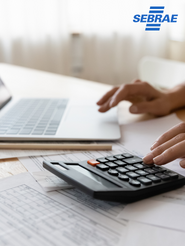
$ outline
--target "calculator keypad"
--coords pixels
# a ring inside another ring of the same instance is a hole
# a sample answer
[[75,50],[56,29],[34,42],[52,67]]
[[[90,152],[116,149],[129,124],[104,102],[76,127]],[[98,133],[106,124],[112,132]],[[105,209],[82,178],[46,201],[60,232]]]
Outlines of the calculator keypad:
[[[115,179],[119,179],[121,181],[126,182],[133,186],[138,187],[142,186],[141,185],[141,184],[146,186],[149,185],[160,183],[162,181],[167,181],[178,178],[178,174],[175,173],[162,167],[154,165],[155,164],[146,165],[148,164],[143,163],[142,159],[136,156],[134,156],[128,153],[124,153],[118,155],[99,158],[92,161],[99,163],[99,164],[93,166],[95,167],[102,171],[107,175],[114,176]],[[89,162],[89,161],[87,163],[91,164]]]

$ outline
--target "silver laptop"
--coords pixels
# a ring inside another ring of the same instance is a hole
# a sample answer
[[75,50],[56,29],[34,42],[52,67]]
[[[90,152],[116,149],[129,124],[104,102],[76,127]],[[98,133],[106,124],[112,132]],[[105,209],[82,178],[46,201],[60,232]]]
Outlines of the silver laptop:
[[116,109],[112,109],[108,112],[104,114],[99,113],[96,106],[95,101],[85,100],[77,100],[61,98],[12,98],[8,90],[2,80],[0,78],[0,140],[21,141],[45,141],[47,140],[52,141],[71,140],[69,141],[78,140],[90,141],[93,140],[116,140],[120,138],[120,131],[117,119],[117,114]]

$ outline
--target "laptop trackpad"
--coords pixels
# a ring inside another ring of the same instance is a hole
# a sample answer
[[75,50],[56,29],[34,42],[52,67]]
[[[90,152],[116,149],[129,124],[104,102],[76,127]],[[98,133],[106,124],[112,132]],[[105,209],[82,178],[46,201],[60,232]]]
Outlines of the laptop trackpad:
[[98,112],[98,107],[95,105],[79,106],[81,105],[71,105],[66,114],[61,125],[57,134],[63,138],[73,139],[96,140],[112,140],[120,138],[120,132],[117,120],[117,114],[115,108],[103,114]]
[[64,120],[64,122],[68,122],[70,123],[74,121],[75,122],[89,122],[87,123],[104,122],[108,123],[112,122],[117,123],[117,114],[115,109],[112,109],[105,113],[102,113],[98,112],[98,106],[94,105],[86,105],[80,106],[82,105],[75,105],[77,106],[71,105],[73,106],[70,106]]

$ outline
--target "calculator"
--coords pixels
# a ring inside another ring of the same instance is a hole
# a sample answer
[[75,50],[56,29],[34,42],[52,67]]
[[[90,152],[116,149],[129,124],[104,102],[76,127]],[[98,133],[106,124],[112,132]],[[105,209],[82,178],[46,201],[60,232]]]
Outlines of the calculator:
[[153,164],[149,165],[144,163],[140,157],[127,153],[122,153],[117,155],[101,157],[101,158],[84,161],[77,163],[71,163],[56,161],[43,161],[43,167],[75,187],[88,194],[94,198],[104,200],[122,202],[132,202],[152,196],[178,188],[185,185],[185,177],[164,167],[158,166]]

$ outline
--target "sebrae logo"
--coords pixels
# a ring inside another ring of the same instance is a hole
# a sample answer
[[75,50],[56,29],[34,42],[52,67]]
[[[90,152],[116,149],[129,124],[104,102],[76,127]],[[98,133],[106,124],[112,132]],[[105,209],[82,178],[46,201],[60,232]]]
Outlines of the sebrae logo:
[[177,22],[177,20],[178,14],[174,14],[170,16],[171,15],[165,14],[167,15],[163,15],[164,9],[166,7],[162,6],[151,6],[149,12],[149,14],[145,14],[139,15],[140,14],[134,15],[134,17],[133,22],[137,22],[146,23],[146,26],[145,31],[160,31],[161,24],[165,22],[172,23]]

